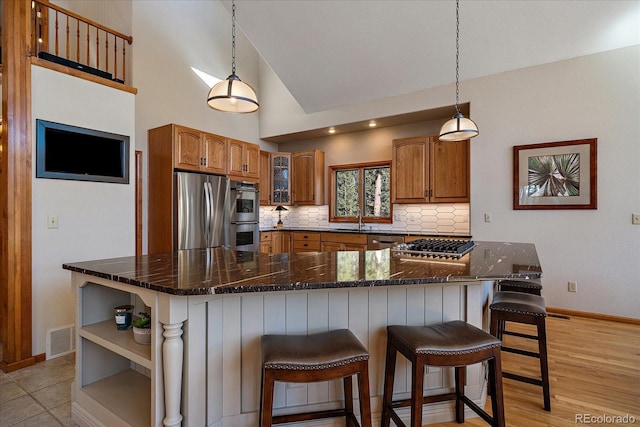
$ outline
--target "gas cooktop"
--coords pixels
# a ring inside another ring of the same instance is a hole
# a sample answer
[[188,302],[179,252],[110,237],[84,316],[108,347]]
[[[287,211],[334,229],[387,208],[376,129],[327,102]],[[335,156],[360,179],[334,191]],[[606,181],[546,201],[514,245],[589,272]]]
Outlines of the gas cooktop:
[[406,243],[399,244],[392,248],[393,252],[414,256],[419,256],[437,258],[460,258],[473,249],[475,245],[474,241],[468,240],[438,239],[426,238]]

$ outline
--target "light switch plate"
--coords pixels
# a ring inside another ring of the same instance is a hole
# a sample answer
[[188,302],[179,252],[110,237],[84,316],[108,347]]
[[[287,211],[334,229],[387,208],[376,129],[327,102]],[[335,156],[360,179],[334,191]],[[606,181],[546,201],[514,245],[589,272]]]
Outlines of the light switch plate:
[[635,213],[633,214],[632,215],[632,224],[636,225],[640,225],[640,214]]

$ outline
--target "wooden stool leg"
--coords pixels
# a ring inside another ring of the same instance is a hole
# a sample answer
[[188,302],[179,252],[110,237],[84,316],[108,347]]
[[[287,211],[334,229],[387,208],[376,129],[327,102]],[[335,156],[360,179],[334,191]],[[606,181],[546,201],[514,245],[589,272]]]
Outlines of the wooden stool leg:
[[547,346],[545,318],[542,317],[537,320],[537,328],[539,351],[541,375],[543,392],[544,408],[547,412],[551,410],[550,395],[550,390],[548,368]]
[[343,378],[343,382],[344,398],[345,404],[344,402],[345,409],[348,415],[346,417],[346,426],[355,427],[353,421],[353,397],[352,380],[352,376],[348,376]]
[[387,345],[385,368],[384,390],[383,395],[383,404],[381,420],[381,427],[390,427],[390,414],[389,409],[392,403],[393,393],[393,389],[395,372],[397,352],[396,348],[391,343],[388,338]]
[[370,397],[369,384],[368,363],[364,362],[360,371],[357,375],[358,377],[358,384],[360,403],[361,427],[372,427],[371,416]]
[[423,392],[424,372],[425,366],[421,357],[416,357],[412,362],[411,408],[411,427],[422,427]]
[[261,421],[260,422],[261,427],[272,427],[272,412],[273,404],[274,384],[275,382],[273,374],[268,370],[263,369],[262,380],[262,397],[260,405],[261,409],[260,416]]
[[489,359],[488,364],[490,382],[489,380],[490,391],[492,402],[492,409],[493,427],[505,427],[504,401],[502,381],[501,358],[501,351],[500,347],[496,347],[493,358]]
[[465,393],[466,371],[466,367],[456,367],[455,370],[456,397],[455,407],[456,413],[456,421],[459,423],[464,423],[465,416],[464,415],[464,404],[463,397]]

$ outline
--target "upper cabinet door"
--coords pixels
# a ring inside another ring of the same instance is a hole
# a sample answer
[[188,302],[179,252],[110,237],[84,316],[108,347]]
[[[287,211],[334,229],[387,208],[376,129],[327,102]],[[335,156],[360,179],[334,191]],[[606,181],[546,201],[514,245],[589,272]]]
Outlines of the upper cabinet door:
[[245,179],[256,182],[260,179],[260,147],[259,145],[232,139],[228,139],[227,152],[227,168],[228,175],[236,178]]
[[423,203],[429,200],[429,185],[428,181],[429,177],[429,137],[414,137],[409,138],[394,140],[392,150],[392,203]]
[[297,152],[292,154],[292,204],[295,205],[320,205],[324,203],[324,152],[317,150],[305,152]]
[[202,164],[201,147],[201,136],[199,132],[192,129],[176,126],[174,131],[175,147],[175,167],[178,168],[199,171]]
[[227,157],[228,173],[230,175],[242,176],[244,172],[244,164],[243,157],[244,143],[241,141],[230,139],[228,139]]
[[261,206],[270,205],[271,203],[271,153],[267,151],[260,150],[260,170],[259,191],[260,189],[259,198],[259,202]]
[[276,205],[291,205],[291,153],[271,153],[271,204]]
[[260,146],[256,144],[249,143],[245,143],[245,176],[256,179],[259,179],[260,175]]
[[206,172],[226,175],[226,140],[224,137],[207,133],[203,133],[202,136],[203,139],[202,146],[204,162],[203,168]]
[[470,140],[458,141],[439,141],[436,136],[431,139],[430,156],[430,174],[431,188],[430,201],[435,203],[442,202],[470,202]]

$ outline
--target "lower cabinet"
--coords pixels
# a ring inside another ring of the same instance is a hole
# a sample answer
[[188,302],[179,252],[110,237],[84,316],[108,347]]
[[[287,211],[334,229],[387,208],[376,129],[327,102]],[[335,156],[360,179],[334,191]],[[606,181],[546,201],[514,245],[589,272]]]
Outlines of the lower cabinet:
[[339,233],[323,232],[321,235],[321,249],[323,252],[344,251],[362,251],[367,249],[367,237],[365,234],[347,233]]
[[320,237],[321,232],[292,232],[293,252],[313,252],[321,250]]
[[273,252],[272,241],[272,235],[278,232],[260,232],[260,241],[259,252],[262,253],[271,253]]

